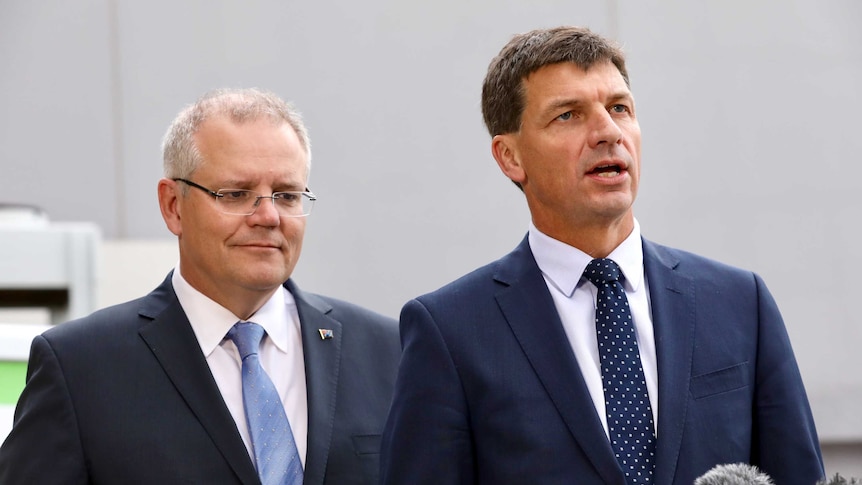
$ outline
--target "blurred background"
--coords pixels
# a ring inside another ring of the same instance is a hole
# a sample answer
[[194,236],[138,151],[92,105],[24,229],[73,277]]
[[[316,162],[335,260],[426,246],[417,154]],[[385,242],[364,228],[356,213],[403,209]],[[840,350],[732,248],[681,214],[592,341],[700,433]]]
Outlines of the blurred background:
[[157,285],[177,261],[176,242],[163,224],[157,205],[156,184],[161,175],[160,140],[178,110],[216,87],[261,87],[292,101],[304,114],[314,146],[310,188],[319,196],[294,278],[304,289],[350,300],[396,318],[402,304],[510,251],[524,235],[530,218],[522,195],[495,167],[479,109],[481,83],[489,61],[515,32],[564,24],[583,25],[617,40],[625,49],[643,135],[643,174],[636,212],[645,237],[755,271],[765,278],[784,315],[812,403],[829,472],[862,477],[862,319],[850,304],[858,297],[862,255],[853,242],[859,238],[862,114],[862,3],[855,0],[520,0],[351,1],[127,0],[0,0],[0,203],[19,205],[0,221],[0,348],[0,396],[0,439],[8,428],[31,336],[43,326],[142,295]]

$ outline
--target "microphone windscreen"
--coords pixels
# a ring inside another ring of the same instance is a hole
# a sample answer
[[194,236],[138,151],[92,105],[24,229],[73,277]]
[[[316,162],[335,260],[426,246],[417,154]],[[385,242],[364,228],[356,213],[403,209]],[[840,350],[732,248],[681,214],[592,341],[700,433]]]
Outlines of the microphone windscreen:
[[730,464],[718,465],[713,468],[695,480],[694,485],[774,485],[774,483],[768,475],[762,472],[755,466],[740,463],[735,464]]

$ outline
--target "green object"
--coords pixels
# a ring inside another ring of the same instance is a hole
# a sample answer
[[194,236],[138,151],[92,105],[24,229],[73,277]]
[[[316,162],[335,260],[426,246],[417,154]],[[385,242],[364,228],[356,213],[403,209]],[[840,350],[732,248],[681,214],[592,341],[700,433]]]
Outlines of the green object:
[[16,404],[19,397],[25,385],[27,362],[9,361],[0,361],[0,404]]

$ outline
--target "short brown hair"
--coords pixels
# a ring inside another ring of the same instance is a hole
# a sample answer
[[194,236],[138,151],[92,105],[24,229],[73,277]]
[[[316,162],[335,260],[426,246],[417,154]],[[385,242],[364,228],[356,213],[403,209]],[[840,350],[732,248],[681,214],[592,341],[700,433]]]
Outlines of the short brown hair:
[[629,87],[629,81],[623,52],[615,43],[585,28],[563,26],[554,28],[535,30],[514,36],[490,63],[482,88],[482,110],[485,123],[491,136],[519,131],[525,103],[524,99],[523,80],[531,74],[546,65],[567,62],[573,63],[585,71],[595,64],[605,62],[613,62]]

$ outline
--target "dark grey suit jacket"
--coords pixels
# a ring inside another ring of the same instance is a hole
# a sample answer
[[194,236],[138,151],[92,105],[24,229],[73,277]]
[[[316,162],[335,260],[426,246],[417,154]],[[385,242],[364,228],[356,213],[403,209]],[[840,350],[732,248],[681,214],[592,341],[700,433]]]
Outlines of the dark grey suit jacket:
[[[175,295],[169,277],[149,295],[52,328],[33,340],[28,368],[27,383],[16,409],[14,427],[0,451],[0,484],[255,484],[260,483],[244,444],[214,380],[186,316]],[[300,318],[307,384],[309,424],[304,484],[368,484],[377,483],[380,436],[390,401],[400,349],[395,321],[343,301],[302,292],[290,280],[284,284],[295,298]],[[333,330],[332,339],[321,339],[320,328]]]
[[[393,404],[382,445],[383,484],[507,485],[536,484],[625,485],[625,478],[609,443],[547,287],[526,238],[512,253],[434,292],[406,303],[400,316],[403,351]],[[716,464],[744,462],[758,465],[780,484],[813,484],[824,474],[812,416],[788,336],[775,302],[758,275],[643,240],[645,272],[649,286],[658,368],[658,417],[655,485],[688,485]]]

